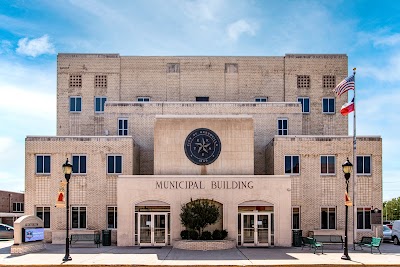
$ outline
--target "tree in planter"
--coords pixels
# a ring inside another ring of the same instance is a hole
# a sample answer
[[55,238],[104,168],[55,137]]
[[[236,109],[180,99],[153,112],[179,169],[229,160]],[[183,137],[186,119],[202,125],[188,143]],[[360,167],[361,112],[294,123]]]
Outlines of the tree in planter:
[[214,224],[218,219],[220,214],[218,207],[209,200],[205,199],[198,199],[185,204],[181,208],[181,215],[180,213],[181,222],[186,228],[191,229],[197,230],[200,237],[205,227],[209,225]]

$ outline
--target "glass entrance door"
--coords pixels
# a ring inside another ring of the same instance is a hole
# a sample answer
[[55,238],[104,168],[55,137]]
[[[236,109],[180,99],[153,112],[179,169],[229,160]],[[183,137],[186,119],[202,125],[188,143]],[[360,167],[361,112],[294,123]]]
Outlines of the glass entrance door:
[[241,223],[242,227],[241,232],[242,233],[241,238],[242,238],[241,243],[244,246],[269,246],[271,243],[271,213],[265,213],[254,212],[250,213],[241,213]]
[[167,238],[167,213],[151,212],[142,212],[138,214],[138,224],[139,234],[138,238],[140,246],[144,246],[165,245]]

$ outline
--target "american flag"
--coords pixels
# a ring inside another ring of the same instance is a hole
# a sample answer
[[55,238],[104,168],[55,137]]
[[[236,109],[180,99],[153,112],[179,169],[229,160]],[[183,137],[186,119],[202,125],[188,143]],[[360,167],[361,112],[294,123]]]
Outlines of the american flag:
[[341,95],[349,90],[354,90],[355,86],[354,74],[342,80],[333,90],[337,96],[341,96]]

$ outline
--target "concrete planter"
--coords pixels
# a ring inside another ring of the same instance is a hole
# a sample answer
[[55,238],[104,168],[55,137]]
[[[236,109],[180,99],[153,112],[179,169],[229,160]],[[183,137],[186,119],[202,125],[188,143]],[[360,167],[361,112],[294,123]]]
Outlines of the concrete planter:
[[227,239],[228,240],[175,240],[174,243],[173,247],[175,248],[187,250],[219,250],[230,249],[236,247],[236,241]]

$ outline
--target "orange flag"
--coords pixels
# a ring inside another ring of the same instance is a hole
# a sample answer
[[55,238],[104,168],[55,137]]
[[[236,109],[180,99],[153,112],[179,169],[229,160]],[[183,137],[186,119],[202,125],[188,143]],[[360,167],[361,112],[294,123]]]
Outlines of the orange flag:
[[348,193],[349,192],[345,191],[345,205],[348,206],[352,206],[353,205],[351,200],[349,196],[348,197]]

